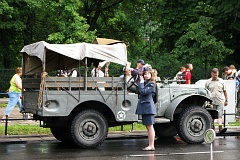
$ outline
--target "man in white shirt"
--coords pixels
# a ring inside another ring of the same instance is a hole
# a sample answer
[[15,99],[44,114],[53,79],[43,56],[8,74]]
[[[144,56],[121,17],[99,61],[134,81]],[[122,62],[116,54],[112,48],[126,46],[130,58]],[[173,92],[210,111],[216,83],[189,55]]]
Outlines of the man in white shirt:
[[[95,67],[92,69],[91,74],[92,77],[108,77],[108,66],[110,62],[106,61],[102,61],[104,62],[99,62],[98,66],[96,67],[98,68]],[[106,63],[107,67],[105,67],[105,73],[105,75],[103,71],[101,71],[101,69]]]
[[[98,68],[95,67],[92,69],[91,74],[92,77],[106,77],[110,76],[108,74],[108,66],[110,62],[108,61],[102,61],[104,62],[99,62],[98,66],[96,67]],[[101,71],[101,68],[106,64],[107,66],[105,68],[105,73],[104,75],[103,71]],[[105,88],[103,87],[99,87],[97,88],[101,91],[105,91]],[[99,83],[106,83],[104,82],[96,82]]]

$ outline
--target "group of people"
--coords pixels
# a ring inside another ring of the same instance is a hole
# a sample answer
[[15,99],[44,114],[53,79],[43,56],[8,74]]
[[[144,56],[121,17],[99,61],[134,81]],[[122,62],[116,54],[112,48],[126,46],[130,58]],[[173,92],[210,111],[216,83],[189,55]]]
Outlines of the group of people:
[[[211,78],[207,80],[205,86],[211,93],[212,104],[214,109],[218,110],[218,118],[219,134],[223,133],[227,131],[227,128],[223,128],[222,124],[223,120],[222,118],[223,114],[223,107],[228,105],[228,95],[226,90],[226,86],[224,82],[224,80],[236,80],[237,89],[238,88],[240,77],[240,71],[237,72],[237,71],[234,65],[229,65],[231,66],[225,66],[223,69],[223,78],[219,78],[219,72],[218,68],[213,68],[211,72]],[[187,84],[191,84],[191,76],[192,78],[191,70],[193,69],[193,65],[189,63],[186,68],[181,66],[179,72],[175,75],[175,80],[182,80],[186,81],[183,83]],[[240,94],[238,90],[237,93],[237,102],[236,106],[237,110],[237,114],[239,117],[240,113]],[[238,119],[240,123],[240,118],[238,118]]]
[[228,65],[230,66],[225,66],[223,69],[223,79],[226,80],[234,80],[238,75],[237,74],[237,70],[234,65]]
[[65,69],[66,70],[58,70],[57,72],[57,76],[60,77],[79,77],[80,75],[80,73],[78,69],[77,68],[73,68],[69,70]]
[[189,63],[185,66],[187,67],[182,66],[174,78],[174,79],[179,81],[180,79],[180,81],[183,80],[183,83],[186,84],[191,84],[192,75],[191,72],[192,68],[193,70],[193,65],[190,63]]

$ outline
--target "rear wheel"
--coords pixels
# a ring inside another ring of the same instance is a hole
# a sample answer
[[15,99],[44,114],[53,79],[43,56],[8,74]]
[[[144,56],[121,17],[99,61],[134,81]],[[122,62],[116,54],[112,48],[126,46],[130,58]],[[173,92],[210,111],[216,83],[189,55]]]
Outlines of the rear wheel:
[[212,128],[212,118],[208,111],[206,109],[199,106],[193,106],[187,108],[182,111],[179,117],[178,124],[178,133],[182,140],[183,140],[188,143],[203,143],[204,141],[204,135],[207,130]]
[[83,148],[94,148],[100,145],[105,139],[108,133],[108,128],[106,120],[104,116],[99,112],[95,110],[86,110],[77,114],[73,120],[71,124],[71,136],[74,142],[79,146]]
[[65,143],[71,143],[71,138],[70,133],[68,127],[50,127],[50,129],[54,137],[58,140]]

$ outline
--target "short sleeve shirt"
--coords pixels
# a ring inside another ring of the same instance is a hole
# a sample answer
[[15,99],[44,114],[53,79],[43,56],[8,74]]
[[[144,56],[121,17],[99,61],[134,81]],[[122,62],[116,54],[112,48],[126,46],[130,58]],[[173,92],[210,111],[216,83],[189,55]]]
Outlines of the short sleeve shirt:
[[185,78],[186,82],[185,82],[186,84],[188,80],[192,81],[191,80],[192,75],[191,72],[188,70],[187,70],[183,73],[185,73]]
[[226,91],[226,86],[222,78],[218,78],[217,80],[212,80],[212,78],[211,78],[206,82],[205,86],[211,93],[211,98],[213,102],[212,103],[216,105],[223,105],[225,100],[224,92]]
[[[92,69],[91,74],[92,77],[104,77],[104,73],[101,70],[96,70],[96,72],[95,72],[95,68]],[[95,74],[96,73],[96,74]]]

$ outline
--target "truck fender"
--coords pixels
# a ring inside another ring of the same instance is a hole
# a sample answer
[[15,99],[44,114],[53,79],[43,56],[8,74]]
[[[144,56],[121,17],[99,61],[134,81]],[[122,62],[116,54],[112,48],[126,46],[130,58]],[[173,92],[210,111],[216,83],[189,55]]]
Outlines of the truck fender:
[[178,97],[172,101],[168,107],[165,112],[165,116],[166,118],[171,120],[172,122],[173,120],[173,116],[176,109],[181,102],[186,99],[190,97],[200,97],[202,100],[207,101],[211,101],[210,99],[204,96],[200,95],[183,95],[179,97]]

